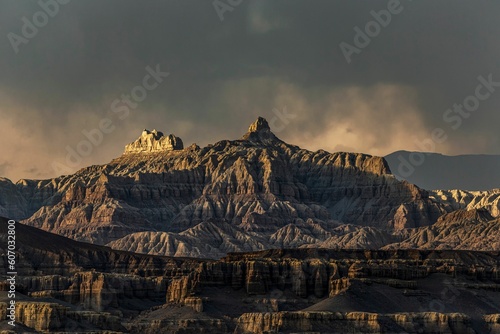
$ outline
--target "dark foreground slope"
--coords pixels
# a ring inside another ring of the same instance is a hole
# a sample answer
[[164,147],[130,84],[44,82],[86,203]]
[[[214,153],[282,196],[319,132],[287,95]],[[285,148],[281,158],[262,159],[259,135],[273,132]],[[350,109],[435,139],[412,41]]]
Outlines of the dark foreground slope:
[[[16,317],[19,325],[18,331],[76,332],[171,333],[388,333],[498,333],[500,329],[500,254],[496,252],[393,250],[341,250],[309,249],[271,250],[254,253],[233,253],[218,261],[203,261],[195,259],[175,259],[114,251],[108,248],[81,243],[26,226],[17,227],[18,254],[17,303]],[[5,271],[6,219],[0,221],[0,261]],[[0,315],[5,319],[6,304],[0,304]],[[1,329],[9,329],[4,319]],[[1,302],[8,302],[4,291]]]
[[115,251],[106,247],[76,241],[21,224],[16,224],[16,270],[18,274],[16,278],[16,328],[9,327],[6,320],[7,294],[9,287],[6,281],[8,269],[7,256],[7,219],[0,217],[0,292],[0,330],[15,330],[22,333],[39,331],[60,332],[80,332],[108,330],[126,331],[119,318],[136,316],[140,312],[151,307],[161,305],[164,301],[169,278],[181,274],[187,274],[200,264],[201,260],[177,259]]

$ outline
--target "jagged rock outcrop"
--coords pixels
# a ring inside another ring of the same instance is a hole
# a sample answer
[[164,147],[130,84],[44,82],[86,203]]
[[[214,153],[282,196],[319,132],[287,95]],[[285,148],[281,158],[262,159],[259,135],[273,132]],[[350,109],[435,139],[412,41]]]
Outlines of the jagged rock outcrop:
[[179,233],[161,232],[141,232],[130,234],[107,245],[113,248],[133,252],[180,257],[219,258],[230,252],[262,250],[268,248],[268,244],[264,238],[260,238],[258,235],[244,232],[227,223],[221,222],[216,224],[212,222],[205,222]]
[[[82,241],[105,244],[138,232],[191,233],[193,228],[202,223],[212,223],[219,227],[226,223],[234,230],[231,234],[263,235],[265,242],[257,242],[251,250],[258,250],[262,247],[299,247],[323,242],[332,236],[330,227],[347,224],[397,230],[430,225],[447,210],[441,203],[429,197],[429,193],[413,185],[396,180],[383,158],[353,153],[329,153],[321,150],[313,152],[283,142],[273,134],[266,120],[260,117],[249,128],[247,133],[238,140],[224,140],[203,148],[193,145],[184,149],[180,139],[174,136],[164,136],[158,131],[145,131],[138,140],[127,146],[125,154],[105,165],[85,168],[74,174],[43,181],[21,180],[15,186],[26,201],[26,224]],[[158,234],[163,238],[174,238],[176,244],[185,244],[187,249],[196,247],[179,236]],[[234,247],[216,247],[220,253],[233,250],[247,250],[241,241]],[[160,254],[185,254],[196,257],[196,251],[184,253],[177,250]],[[121,242],[125,250],[136,246]],[[143,234],[141,238],[157,238],[151,234]],[[208,224],[197,229],[207,228],[203,233],[210,233]],[[143,239],[141,243],[147,244],[149,239]]]
[[447,190],[449,191],[441,190],[437,190],[430,192],[430,197],[444,205],[446,210],[449,212],[462,209],[470,211],[473,210],[485,209],[494,217],[500,217],[500,189],[492,189],[494,190],[482,191]]
[[[298,247],[352,248],[376,249],[390,245],[428,247],[424,236],[415,240],[415,234],[436,222],[440,216],[461,209],[485,209],[496,219],[499,214],[499,192],[426,191],[406,182],[398,181],[392,174],[386,161],[380,157],[351,153],[329,153],[321,150],[313,152],[285,143],[274,135],[265,119],[259,117],[239,140],[224,140],[202,148],[192,145],[184,149],[181,140],[173,135],[165,136],[160,132],[145,130],[139,139],[128,145],[124,154],[105,165],[84,168],[74,174],[47,180],[21,180],[15,185],[5,180],[0,183],[0,210],[16,218],[25,218],[22,223],[75,239],[110,246],[117,249],[158,255],[220,258],[229,252]],[[441,247],[458,247],[482,250],[497,249],[498,244],[479,240],[459,243],[440,236]],[[496,224],[483,226],[453,225],[446,233],[465,237],[473,229],[496,232]]]
[[55,303],[34,303],[18,302],[16,305],[16,321],[22,324],[39,331],[53,331],[59,329],[64,326],[67,314],[67,308]]
[[[405,332],[466,333],[470,330],[480,333],[495,333],[498,322],[500,272],[498,252],[479,252],[444,250],[371,250],[277,249],[251,253],[232,253],[219,260],[172,258],[118,252],[106,247],[82,243],[24,225],[17,225],[18,261],[16,265],[18,272],[16,299],[18,328],[25,332],[42,331],[77,332],[198,333],[203,330],[216,333],[317,331],[327,333],[333,329],[342,333],[354,329],[362,333],[379,332]],[[0,218],[0,266],[6,269],[7,222]],[[0,301],[0,328],[6,328],[6,298]],[[8,287],[3,276],[0,290],[6,291]]]
[[348,279],[350,278],[345,277],[338,279],[332,277],[330,278],[329,287],[329,297],[333,297],[349,288],[351,285],[351,280]]
[[203,299],[199,297],[188,297],[184,299],[184,305],[191,308],[197,312],[203,312]]
[[[135,316],[142,310],[165,303],[169,280],[189,272],[203,262],[198,260],[178,260],[114,251],[109,248],[79,242],[27,226],[18,224],[16,228],[17,254],[16,268],[18,275],[16,279],[16,318],[17,326],[38,331],[59,332],[96,332],[125,331],[120,318]],[[7,220],[0,217],[0,267],[7,268]],[[204,309],[198,301],[187,299],[186,304],[200,312]],[[0,323],[6,319],[6,303],[0,303]],[[7,291],[9,287],[3,276],[0,291]]]
[[500,314],[492,314],[484,316],[484,319],[488,326],[489,333],[500,333]]
[[145,129],[137,140],[125,146],[125,154],[130,153],[135,153],[148,152],[146,153],[156,152],[176,150],[180,150],[184,149],[182,140],[178,137],[172,134],[165,136],[163,133],[156,130],[148,131],[150,130]]
[[99,313],[90,311],[72,310],[72,308],[63,306],[57,303],[35,302],[18,302],[16,305],[16,322],[33,329],[44,332],[72,332],[80,327],[78,324],[86,326],[114,331],[120,331],[124,329],[120,322],[120,318],[107,313]]
[[415,229],[410,229],[402,235],[402,241],[384,246],[383,248],[390,249],[403,249],[407,248],[430,249],[460,249],[471,250],[500,249],[500,218],[493,218],[486,209],[476,209],[466,210],[460,209],[439,218],[437,222],[431,226]]
[[336,233],[326,239],[316,243],[317,247],[321,248],[344,249],[378,249],[388,244],[390,244],[400,240],[399,234],[384,230],[382,230],[370,227],[364,227],[360,228],[356,227],[350,227],[351,232],[348,229],[344,229],[345,233]]
[[[263,295],[274,289],[288,290],[300,297],[314,295],[319,298],[329,295],[335,295],[351,286],[354,281],[370,278],[378,283],[394,287],[410,289],[416,288],[416,279],[423,279],[434,273],[440,273],[454,275],[472,275],[495,282],[500,282],[500,271],[495,259],[485,261],[476,257],[477,263],[472,263],[465,252],[462,257],[452,257],[446,253],[407,251],[353,251],[336,254],[332,251],[316,252],[314,256],[301,259],[294,258],[293,253],[287,256],[277,250],[275,254],[283,254],[278,258],[257,257],[256,259],[243,257],[236,255],[227,257],[218,262],[209,262],[199,265],[193,273],[175,280],[169,288],[168,300],[174,302],[182,302],[186,297],[196,295],[203,286],[230,286],[237,290],[242,289],[249,295]],[[477,272],[475,266],[488,267]],[[264,255],[266,252],[254,254]]]
[[204,258],[219,258],[230,252],[241,251],[254,251],[267,249],[292,247],[301,248],[360,249],[447,249],[492,250],[500,249],[498,238],[500,234],[500,219],[491,217],[487,210],[458,210],[443,216],[432,226],[396,231],[383,230],[371,227],[362,227],[354,225],[327,224],[310,219],[306,221],[298,220],[279,229],[274,234],[241,230],[227,223],[201,223],[180,233],[162,232],[141,232],[132,234],[107,244],[112,248],[142,253],[172,256],[190,256]]
[[338,312],[278,312],[276,313],[251,313],[243,314],[238,320],[238,324],[235,333],[241,334],[254,333],[294,333],[298,331],[302,332],[347,333],[351,332],[360,333],[398,333],[402,332],[412,334],[423,333],[476,333],[470,325],[470,319],[464,314],[418,313],[394,314],[378,314],[359,312],[342,313]]
[[272,145],[282,141],[277,138],[271,131],[270,127],[266,119],[262,118],[263,117],[259,117],[256,121],[250,125],[248,130],[246,134],[242,136],[242,140],[254,142],[264,143]]

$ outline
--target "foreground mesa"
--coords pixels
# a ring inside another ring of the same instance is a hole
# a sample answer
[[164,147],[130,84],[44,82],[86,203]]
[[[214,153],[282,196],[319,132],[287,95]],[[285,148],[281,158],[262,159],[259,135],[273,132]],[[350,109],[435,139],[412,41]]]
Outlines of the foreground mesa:
[[[16,332],[125,333],[218,333],[248,334],[253,333],[428,333],[489,334],[500,333],[500,276],[498,252],[402,250],[336,250],[315,249],[271,250],[252,253],[230,254],[219,260],[170,258],[116,251],[109,248],[75,241],[20,224],[17,228],[18,252],[18,271],[16,305]],[[8,329],[5,318],[8,300],[3,294],[0,300],[0,330]],[[0,218],[0,253],[5,255],[7,221]]]

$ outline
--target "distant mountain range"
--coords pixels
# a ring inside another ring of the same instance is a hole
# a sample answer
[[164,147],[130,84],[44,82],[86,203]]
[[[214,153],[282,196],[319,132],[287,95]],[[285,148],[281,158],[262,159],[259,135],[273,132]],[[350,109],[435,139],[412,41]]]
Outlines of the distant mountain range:
[[451,190],[455,189],[470,190],[489,190],[495,188],[500,188],[500,155],[468,155],[448,156],[436,153],[426,153],[403,151],[397,151],[385,157],[391,169],[392,173],[398,177],[425,189],[439,190]]
[[321,150],[314,152],[284,142],[274,135],[265,119],[258,118],[241,138],[234,140],[223,140],[202,148],[194,144],[186,148],[180,138],[154,130],[144,130],[137,140],[127,145],[124,154],[104,165],[84,168],[73,174],[46,180],[21,180],[14,184],[8,179],[0,179],[0,214],[20,221],[24,224],[74,239],[109,246],[115,249],[158,255],[219,258],[230,252],[251,251],[279,248],[310,248],[315,247],[369,249],[391,248],[462,249],[487,250],[500,248],[495,238],[499,234],[500,190],[482,191],[429,191],[394,177],[385,158],[355,153],[331,153]]

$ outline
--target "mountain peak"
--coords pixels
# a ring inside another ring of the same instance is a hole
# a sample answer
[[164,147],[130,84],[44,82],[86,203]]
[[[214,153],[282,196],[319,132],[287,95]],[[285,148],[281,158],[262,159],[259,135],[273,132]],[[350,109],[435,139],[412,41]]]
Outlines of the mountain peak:
[[151,135],[154,137],[152,138],[158,139],[165,135],[161,132],[154,129],[151,131],[147,130],[149,129],[144,129],[142,132],[141,137],[148,137],[146,136]]
[[172,134],[166,136],[161,132],[154,129],[151,131],[144,129],[142,132],[140,137],[135,141],[125,146],[125,154],[130,153],[153,152],[164,151],[179,150],[183,150],[183,144],[182,139]]
[[266,119],[262,117],[259,116],[256,121],[253,122],[249,127],[248,132],[258,132],[267,130],[270,131],[270,128],[268,123]]
[[271,131],[269,124],[265,118],[259,116],[256,121],[255,121],[249,126],[248,131],[241,139],[246,140],[257,142],[271,142],[280,141]]

